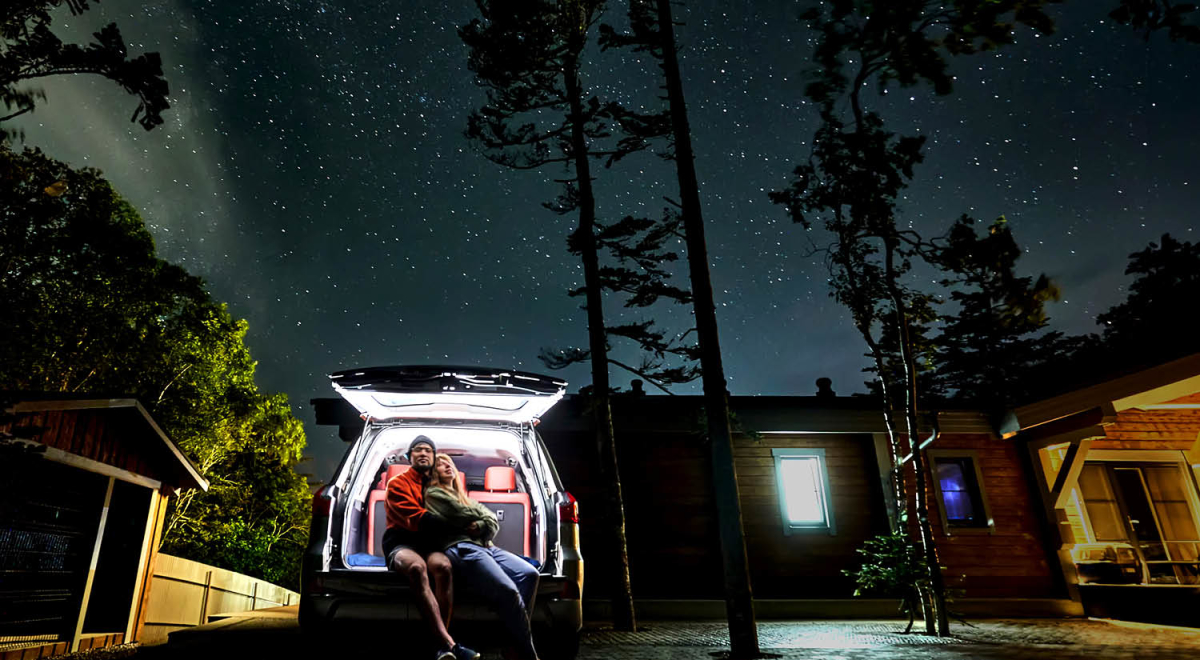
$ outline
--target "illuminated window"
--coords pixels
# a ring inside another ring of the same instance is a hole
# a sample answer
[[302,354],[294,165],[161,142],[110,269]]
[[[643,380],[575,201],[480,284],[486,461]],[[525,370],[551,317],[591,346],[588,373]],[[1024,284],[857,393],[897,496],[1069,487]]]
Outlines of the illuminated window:
[[829,486],[824,449],[772,449],[781,513],[785,534],[806,530],[821,530],[833,535],[836,531],[829,499]]
[[978,460],[973,451],[931,450],[929,454],[933,479],[944,530],[949,534],[964,530],[977,530],[988,531],[993,529],[993,524],[984,494]]

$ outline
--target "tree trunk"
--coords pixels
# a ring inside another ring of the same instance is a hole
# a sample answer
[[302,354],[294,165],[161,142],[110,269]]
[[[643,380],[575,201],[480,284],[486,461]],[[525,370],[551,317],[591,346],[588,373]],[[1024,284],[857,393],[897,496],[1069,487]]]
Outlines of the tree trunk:
[[579,224],[575,238],[580,251],[584,268],[585,292],[593,391],[593,412],[600,471],[607,490],[606,514],[612,526],[612,542],[618,555],[616,592],[612,598],[612,624],[617,630],[636,631],[636,621],[631,588],[622,493],[611,412],[607,349],[597,248],[595,237],[595,203],[588,159],[587,143],[583,128],[583,104],[578,76],[578,60],[568,59],[565,75],[572,119],[572,152],[577,175],[579,202]]
[[[907,509],[907,498],[901,461],[903,453],[895,424],[893,398],[886,376],[886,362],[882,348],[872,335],[871,323],[865,320],[875,315],[851,309],[856,321],[856,326],[869,349],[877,370],[882,400],[882,413],[889,444],[891,463],[889,470],[891,481],[890,485],[894,508],[893,514],[890,518],[890,528],[895,533],[906,533]],[[840,260],[847,283],[852,292],[853,300],[858,301],[863,300],[862,289],[848,248],[849,240],[839,240],[840,247],[836,259]]]
[[713,484],[723,561],[724,585],[732,659],[754,658],[760,655],[745,543],[742,525],[739,490],[734,465],[726,383],[723,370],[698,187],[685,102],[676,54],[670,0],[657,0],[658,20],[662,38],[662,66],[665,77],[671,116],[685,236],[699,348]]
[[929,634],[944,636],[949,634],[948,617],[945,604],[945,590],[937,554],[936,543],[929,520],[928,491],[925,463],[918,432],[917,405],[917,380],[907,319],[902,297],[896,284],[897,277],[894,266],[895,242],[891,237],[885,237],[885,278],[888,291],[894,307],[906,393],[905,402],[905,421],[915,477],[914,491],[914,505],[920,538],[929,576],[930,598],[933,616],[926,616],[926,627]]

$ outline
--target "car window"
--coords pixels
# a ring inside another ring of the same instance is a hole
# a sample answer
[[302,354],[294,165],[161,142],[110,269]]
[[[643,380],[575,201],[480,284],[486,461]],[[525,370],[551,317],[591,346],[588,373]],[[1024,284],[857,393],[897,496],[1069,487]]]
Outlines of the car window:
[[531,428],[530,435],[534,440],[537,451],[539,462],[544,473],[544,478],[548,492],[555,492],[562,491],[563,487],[561,481],[548,452],[540,436],[535,429]]

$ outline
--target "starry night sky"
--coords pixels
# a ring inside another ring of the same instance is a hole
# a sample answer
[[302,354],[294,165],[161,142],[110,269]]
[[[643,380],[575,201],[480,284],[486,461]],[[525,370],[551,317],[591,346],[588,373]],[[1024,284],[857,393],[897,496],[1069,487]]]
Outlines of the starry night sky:
[[[474,16],[473,3],[279,1],[105,0],[81,17],[59,16],[55,31],[78,41],[108,21],[118,22],[132,53],[161,52],[174,98],[165,125],[149,133],[127,121],[136,103],[110,83],[83,77],[46,80],[47,101],[23,122],[27,143],[67,162],[99,168],[144,214],[163,256],[206,278],[214,295],[251,324],[248,338],[264,391],[285,391],[308,426],[312,471],[326,477],[345,448],[330,429],[311,426],[308,398],[331,395],[325,373],[354,366],[414,363],[479,364],[541,370],[538,349],[587,343],[581,301],[564,293],[581,282],[581,269],[564,245],[573,223],[542,209],[562,171],[508,172],[483,159],[462,136],[467,112],[482,103],[484,93],[473,84],[456,28]],[[1016,46],[956,61],[957,92],[942,99],[924,88],[893,91],[873,102],[895,131],[927,134],[926,158],[902,204],[903,217],[923,232],[938,233],[963,212],[987,222],[1004,213],[1027,254],[1020,264],[1028,275],[1046,271],[1062,286],[1066,298],[1051,309],[1054,327],[1072,333],[1095,330],[1095,316],[1123,298],[1125,256],[1168,231],[1182,240],[1199,241],[1200,47],[1141,36],[1105,20],[1109,2],[1077,0],[1055,10],[1060,28],[1052,37],[1019,31]],[[807,156],[816,116],[801,94],[811,42],[794,2],[694,0],[679,10],[681,59],[695,142],[726,368],[733,394],[811,394],[818,376],[831,376],[839,395],[862,390],[862,346],[842,309],[828,299],[823,264],[807,254],[820,233],[805,235],[765,194],[786,186],[794,163]],[[672,170],[649,154],[597,173],[601,219],[632,213],[656,215],[675,189]],[[653,80],[604,56],[586,82],[601,97],[631,103],[654,97]],[[573,391],[590,380],[585,366],[563,372]],[[682,307],[660,314],[671,328],[688,326]],[[625,386],[629,377],[614,371],[613,383]]]

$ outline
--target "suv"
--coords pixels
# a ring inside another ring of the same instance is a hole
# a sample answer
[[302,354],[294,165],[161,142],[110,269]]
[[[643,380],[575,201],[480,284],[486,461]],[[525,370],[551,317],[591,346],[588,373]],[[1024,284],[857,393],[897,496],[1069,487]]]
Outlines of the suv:
[[[409,597],[406,578],[387,570],[380,543],[386,526],[385,501],[387,480],[409,468],[405,452],[415,435],[433,437],[439,452],[450,454],[464,475],[470,496],[495,511],[502,527],[495,544],[524,557],[540,569],[541,578],[532,619],[539,651],[548,658],[573,658],[577,652],[582,619],[581,597],[583,570],[578,534],[578,510],[575,498],[565,490],[536,428],[540,416],[564,396],[566,382],[532,373],[471,367],[400,366],[357,369],[334,373],[329,377],[342,399],[314,399],[318,424],[336,424],[349,448],[332,479],[314,495],[310,541],[303,558],[300,623],[308,631],[342,620],[418,621],[421,616]],[[470,594],[456,588],[454,621],[493,621],[497,618]]]

